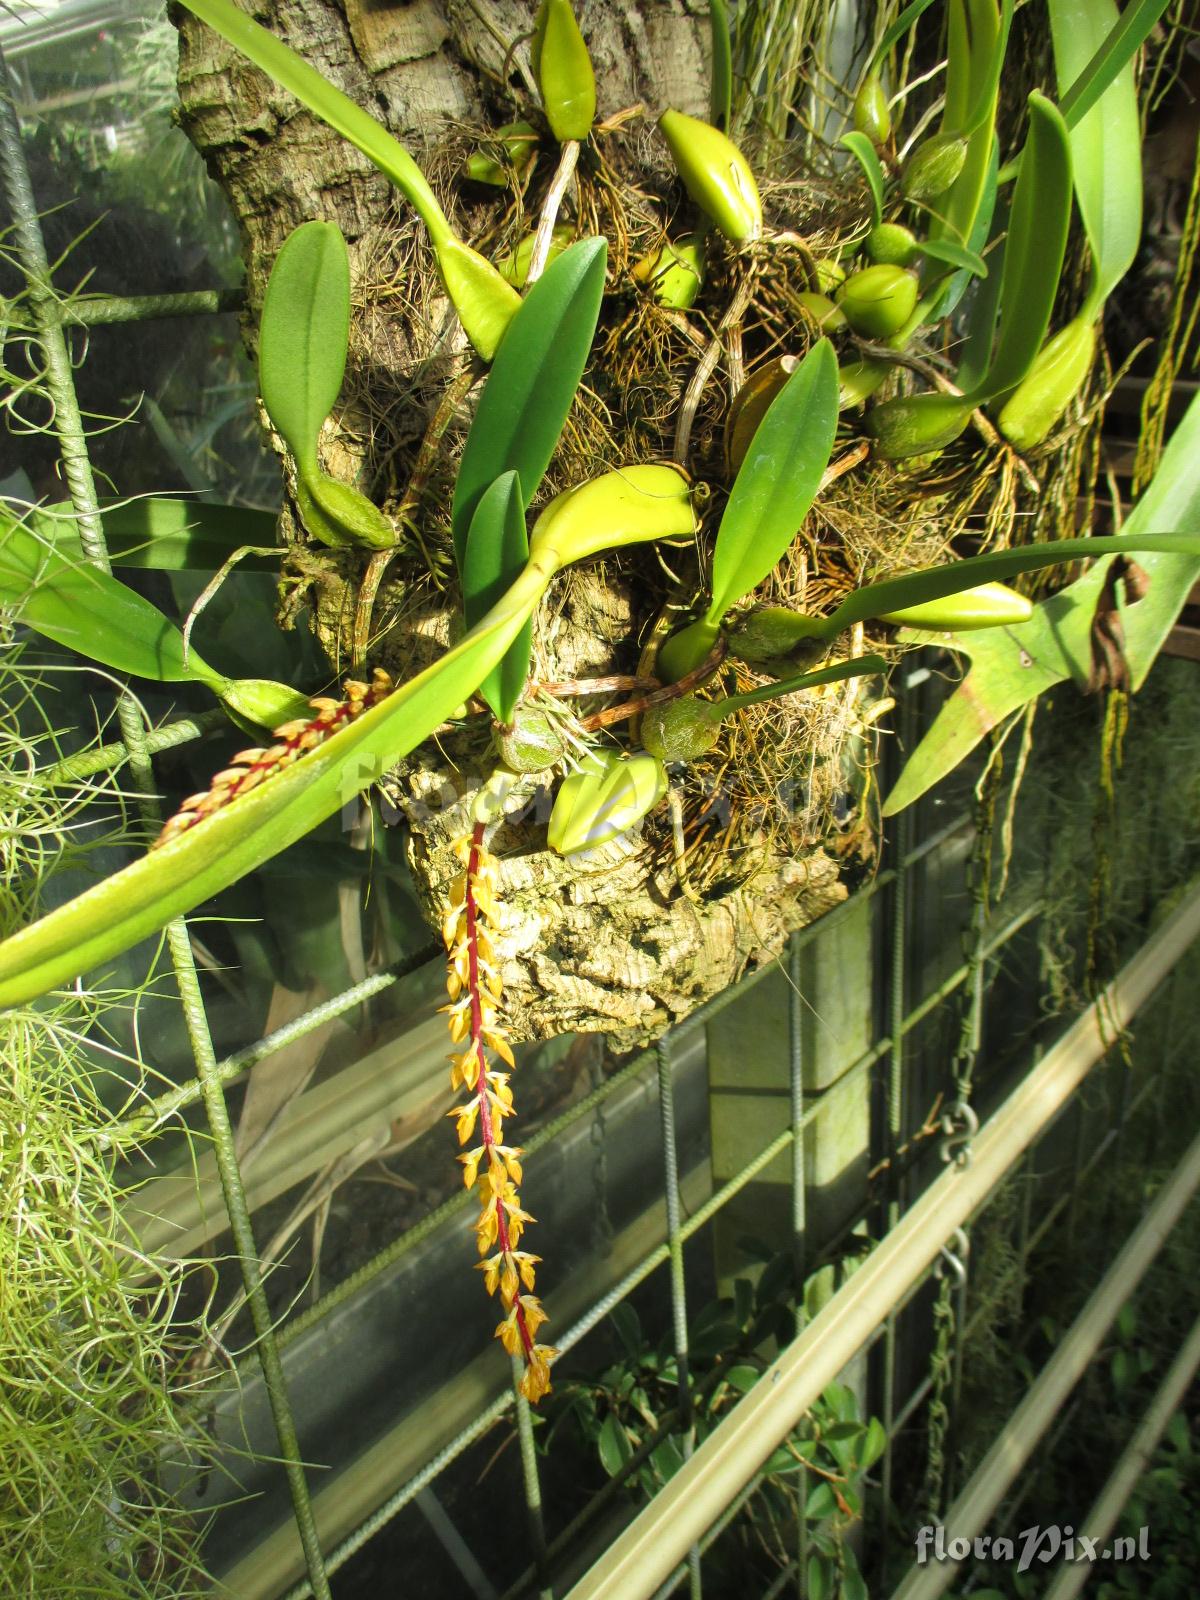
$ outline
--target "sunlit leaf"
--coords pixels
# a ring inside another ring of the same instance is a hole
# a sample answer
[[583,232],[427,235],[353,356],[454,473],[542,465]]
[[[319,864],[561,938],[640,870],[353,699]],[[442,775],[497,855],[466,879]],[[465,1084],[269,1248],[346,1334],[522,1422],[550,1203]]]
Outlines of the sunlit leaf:
[[725,0],[709,0],[711,49],[710,90],[710,108],[709,121],[724,132],[729,133],[731,108],[732,80],[731,39],[729,15]]
[[1074,128],[1084,118],[1135,55],[1166,10],[1170,0],[1131,0],[1121,12],[1119,22],[1107,33],[1091,58],[1081,70],[1061,98],[1061,110],[1069,128]]
[[539,487],[574,399],[593,339],[603,290],[607,249],[603,238],[578,241],[552,262],[528,294],[507,331],[481,395],[462,458],[454,492],[452,518],[455,553],[461,571],[468,529],[481,496],[498,478],[511,471],[518,473],[527,507]]

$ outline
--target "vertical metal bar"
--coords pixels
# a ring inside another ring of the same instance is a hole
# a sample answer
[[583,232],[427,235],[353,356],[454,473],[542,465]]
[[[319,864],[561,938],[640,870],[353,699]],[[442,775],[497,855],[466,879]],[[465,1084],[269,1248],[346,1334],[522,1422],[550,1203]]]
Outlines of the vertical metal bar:
[[553,1593],[547,1570],[547,1552],[540,1482],[529,1403],[521,1393],[519,1386],[524,1370],[522,1358],[512,1357],[512,1365],[522,1474],[539,1600],[553,1600]]
[[[889,1232],[897,1225],[903,1210],[903,1185],[894,1163],[902,1138],[906,1030],[904,1026],[908,972],[909,858],[913,847],[914,813],[910,806],[899,814],[895,841],[894,880],[891,893],[888,987],[887,1155],[891,1162],[886,1225]],[[882,1514],[880,1520],[881,1561],[885,1559],[893,1491],[894,1465],[892,1443],[894,1421],[897,1355],[897,1319],[894,1311],[887,1317],[884,1334],[882,1420],[887,1438],[881,1465]],[[905,696],[902,717],[904,747],[911,747],[914,718],[912,694]]]
[[[291,1491],[294,1510],[312,1588],[317,1600],[329,1600],[329,1591],[297,1441],[234,1148],[234,1142],[185,921],[178,919],[167,930],[168,947],[174,967],[184,1016],[209,1119],[213,1147],[257,1340],[257,1346]],[[0,51],[0,164],[13,218],[14,235],[44,362],[44,388],[54,408],[54,427],[84,553],[89,561],[106,572],[110,567],[94,479],[66,341],[11,93],[12,78]],[[145,730],[134,698],[125,691],[118,698],[118,718],[143,816],[149,821],[159,820]]]
[[[678,1172],[671,1042],[669,1034],[660,1040],[656,1049],[669,1259],[673,1337],[680,1411],[682,1453],[685,1461],[691,1457],[694,1446],[694,1424],[688,1356],[688,1339],[682,1233],[682,1211]],[[691,1546],[688,1555],[691,1600],[700,1600],[702,1592],[699,1544]]]
[[[792,1139],[792,1241],[795,1305],[795,1333],[797,1337],[803,1332],[805,1320],[806,1244],[806,1185],[801,974],[801,946],[793,933],[789,946],[788,967],[789,989],[789,1080]],[[806,1474],[798,1474],[796,1592],[798,1600],[807,1600],[807,1582],[809,1534],[806,1512],[807,1490]]]

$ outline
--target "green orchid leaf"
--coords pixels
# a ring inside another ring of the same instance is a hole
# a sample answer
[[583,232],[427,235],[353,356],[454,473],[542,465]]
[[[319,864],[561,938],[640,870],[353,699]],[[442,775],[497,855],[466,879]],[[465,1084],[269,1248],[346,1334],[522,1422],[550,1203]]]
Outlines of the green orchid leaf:
[[867,135],[858,131],[851,131],[841,136],[839,143],[853,155],[863,170],[871,197],[872,215],[872,226],[878,225],[881,221],[884,199],[885,176],[874,145]]
[[951,237],[964,244],[970,239],[983,193],[994,134],[996,95],[985,103],[985,115],[968,133],[968,123],[978,116],[983,89],[991,82],[991,72],[1001,34],[1001,20],[994,0],[950,0],[947,13],[948,65],[942,132],[968,136],[968,149],[963,168],[932,222],[930,233],[938,237]]
[[303,224],[288,235],[273,264],[263,303],[258,354],[260,393],[272,422],[306,477],[317,471],[317,438],[337,399],[343,382],[348,344],[350,313],[350,266],[345,240],[336,224],[313,221]]
[[[1014,9],[1014,0],[1002,0],[998,30],[989,42],[992,18],[989,5],[985,28],[970,40],[970,98],[961,123],[952,130],[957,133],[969,137],[985,125],[991,130],[1001,71],[1006,53]],[[968,10],[968,26],[973,24]]]
[[[988,244],[996,211],[998,190],[999,146],[993,132],[985,169],[982,190],[971,226],[967,249],[981,261]],[[942,294],[932,296],[932,309],[924,313],[923,320],[928,323],[941,321],[951,316],[978,275],[961,267],[949,279]],[[988,268],[987,277],[996,280],[994,288],[990,290],[993,300],[998,300],[999,273],[995,270],[1003,260],[1001,245],[991,247],[986,264]],[[957,244],[958,239],[939,229],[935,229],[935,242]],[[972,159],[975,135],[971,138],[968,150],[968,163]],[[960,375],[958,381],[961,388],[966,386]],[[988,351],[990,355],[991,338],[989,334]]]
[[828,684],[868,675],[886,673],[889,665],[881,655],[869,654],[803,673],[732,696],[715,703],[722,719],[736,710]]
[[579,385],[593,339],[603,291],[607,249],[603,238],[578,241],[552,262],[531,289],[507,331],[481,395],[461,461],[453,497],[452,524],[456,559],[461,574],[468,530],[481,497],[496,480],[512,470],[518,474],[528,507],[544,476]]
[[1137,551],[1168,553],[1177,558],[1200,553],[1200,534],[1176,533],[1136,535],[1115,536],[1066,539],[984,554],[869,584],[853,592],[828,618],[821,620],[814,634],[827,639],[852,625],[954,595],[987,582],[999,581],[1061,563],[1109,554]]
[[268,680],[231,679],[212,668],[194,648],[185,653],[182,632],[152,604],[116,578],[84,559],[74,524],[55,518],[52,523],[52,542],[0,510],[0,602],[15,608],[23,625],[109,669],[160,682],[198,682],[213,691],[228,708],[263,726],[277,725],[306,710],[307,701],[285,685]]
[[709,0],[710,33],[711,38],[710,101],[709,123],[726,133],[730,132],[732,89],[732,55],[729,13],[725,0]]
[[71,556],[46,543],[32,531],[0,510],[0,600],[19,608],[22,622],[44,636],[114,670],[157,681],[197,681],[219,692],[227,681],[192,649],[185,665],[182,633],[153,605],[115,577],[86,561],[77,545]]
[[1132,60],[1166,10],[1170,0],[1131,0],[1124,8],[1116,25],[1107,31],[1091,58],[1080,71],[1061,98],[1061,111],[1069,129],[1077,126]]
[[771,573],[795,537],[816,496],[832,450],[838,415],[838,365],[830,342],[823,338],[809,351],[778,394],[754,434],[736,478],[719,527],[713,559],[712,601],[707,614],[710,621],[719,621],[736,601],[752,591]]
[[294,763],[139,860],[0,944],[0,1006],[23,1004],[115,956],[277,855],[378,779],[473,693],[484,675],[499,661],[543,594],[549,573],[533,562],[500,605],[443,658]]
[[[113,566],[166,571],[213,571],[220,567],[238,548],[270,546],[276,542],[276,513],[182,498],[150,496],[138,500],[101,501],[102,527]],[[44,542],[72,561],[83,559],[74,510],[67,501],[34,508],[27,517],[28,524]],[[239,571],[273,570],[279,563],[262,555],[245,557],[239,564]]]
[[968,397],[975,406],[998,398],[1020,384],[1035,359],[1045,337],[1058,288],[1069,223],[1071,199],[1071,166],[1069,136],[1061,115],[1049,100],[1035,91],[1029,96],[1029,131],[1020,173],[1013,196],[1000,285],[1000,316],[995,350],[986,374]]
[[965,339],[955,381],[963,393],[972,393],[983,383],[989,367],[993,350],[1003,277],[1009,208],[1007,194],[999,205],[996,218],[996,231],[1001,237],[990,253],[988,278],[977,286],[967,311]]
[[230,0],[184,0],[185,5],[244,55],[371,160],[407,198],[425,223],[435,244],[451,236],[450,226],[423,174],[410,155],[384,127],[283,42],[254,21]]
[[[528,562],[529,546],[520,478],[514,470],[500,476],[481,497],[471,521],[465,549],[462,575],[464,614],[468,627],[473,627],[509,589]],[[479,691],[501,724],[508,725],[526,681],[532,649],[532,623],[527,621],[499,664],[482,681]]]
[[961,245],[950,239],[919,240],[915,241],[917,251],[928,258],[963,271],[968,275],[984,279],[988,276],[988,267],[983,258],[974,250]]
[[[1097,101],[1069,128],[1075,196],[1092,255],[1092,279],[1083,315],[1090,321],[1133,263],[1140,243],[1142,210],[1142,161],[1141,132],[1133,61],[1130,57],[1118,69]],[[1060,94],[1065,94],[1120,25],[1121,17],[1113,0],[1049,0],[1050,25]]]
[[[972,667],[909,759],[883,809],[886,815],[904,809],[949,773],[994,728],[1041,693],[1064,681],[1086,682],[1091,664],[1091,631],[1097,603],[1108,580],[1111,557],[1103,559],[1063,591],[1036,606],[1032,619],[1016,627],[936,640],[970,657]],[[1194,468],[1200,449],[1200,399],[1194,399],[1167,446],[1155,477],[1125,523],[1122,534],[1110,543],[1131,549],[1154,529],[1200,527],[1200,478]],[[1140,688],[1200,574],[1200,556],[1152,551],[1138,557],[1151,582],[1143,599],[1123,610],[1124,650],[1133,689]]]

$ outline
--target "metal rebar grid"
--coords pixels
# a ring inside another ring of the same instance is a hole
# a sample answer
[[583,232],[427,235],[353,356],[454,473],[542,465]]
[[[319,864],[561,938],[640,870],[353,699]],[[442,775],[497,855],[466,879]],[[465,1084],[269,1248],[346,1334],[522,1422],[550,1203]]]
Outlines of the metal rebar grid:
[[1200,934],[1200,885],[1193,885],[1185,899],[1092,1005],[1076,1021],[979,1132],[969,1166],[951,1166],[938,1177],[801,1335],[768,1369],[758,1384],[725,1418],[658,1496],[611,1545],[605,1556],[572,1590],[567,1600],[644,1600],[695,1540],[745,1484],[842,1367],[868,1341],[879,1322],[926,1273],[946,1237],[973,1214],[1021,1156],[1037,1133],[1068,1103],[1106,1049],[1105,1015],[1129,1020]]
[[[226,1205],[257,1340],[257,1349],[270,1401],[311,1586],[317,1600],[330,1599],[303,1466],[261,1274],[223,1090],[216,1075],[216,1060],[186,923],[178,918],[167,927],[167,942],[208,1121]],[[54,431],[84,556],[103,572],[111,571],[83,420],[11,90],[12,79],[0,51],[0,165],[11,212],[15,254],[26,283],[30,313],[44,362],[39,384],[52,406]],[[141,814],[150,825],[161,823],[147,738],[140,708],[127,689],[118,694],[117,715]]]

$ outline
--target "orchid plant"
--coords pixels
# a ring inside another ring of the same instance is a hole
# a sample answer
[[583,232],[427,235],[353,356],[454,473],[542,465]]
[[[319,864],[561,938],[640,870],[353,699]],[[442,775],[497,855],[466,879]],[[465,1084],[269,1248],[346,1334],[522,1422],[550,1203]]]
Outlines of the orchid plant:
[[[421,215],[447,292],[478,355],[491,364],[458,467],[449,514],[465,632],[434,664],[398,686],[380,669],[310,702],[281,684],[225,678],[155,609],[112,575],[85,564],[70,522],[48,509],[7,519],[0,554],[0,598],[23,601],[25,622],[120,672],[208,686],[232,715],[272,733],[244,750],[172,818],[148,854],[0,944],[0,1004],[23,1004],[105,962],[270,859],[372,784],[476,695],[491,710],[499,736],[498,771],[528,702],[534,616],[557,572],[623,545],[696,539],[700,501],[678,465],[633,460],[551,498],[529,519],[590,357],[606,288],[606,241],[592,236],[554,250],[552,226],[532,236],[523,298],[497,268],[457,238],[417,164],[383,127],[228,0],[185,0],[186,5],[366,154]],[[888,59],[929,2],[914,0],[878,45],[855,98],[855,127],[842,141],[867,179],[872,221],[864,263],[826,263],[827,310],[814,289],[802,311],[900,351],[920,326],[945,322],[971,289],[965,352],[952,391],[892,398],[870,409],[864,427],[885,459],[932,453],[952,442],[981,406],[998,407],[1000,428],[1021,447],[1037,444],[1076,394],[1090,365],[1094,320],[1133,256],[1136,177],[1118,152],[1116,203],[1099,182],[1115,126],[1128,125],[1134,50],[1161,9],[1160,0],[1133,0],[1117,25],[1112,0],[1073,0],[1088,26],[1075,30],[1064,0],[1051,0],[1061,101],[1034,92],[1001,241],[994,227],[1002,184],[995,133],[997,91],[1012,15],[1012,0],[949,0],[947,88],[941,129],[897,164],[884,80]],[[1032,606],[1001,581],[1051,564],[1134,550],[1200,557],[1191,502],[1185,523],[1143,517],[1119,538],[1068,539],[873,577],[821,616],[755,605],[753,597],[787,553],[829,473],[850,366],[822,336],[759,396],[713,542],[708,585],[689,621],[657,648],[655,692],[627,749],[595,751],[580,765],[552,750],[525,769],[564,768],[547,844],[565,855],[593,849],[628,830],[665,797],[668,766],[700,759],[724,723],[750,705],[885,671],[879,653],[847,654],[850,630],[1016,628],[1031,622]],[[454,1110],[465,1182],[481,1201],[476,1233],[486,1287],[504,1307],[498,1337],[524,1364],[523,1392],[534,1402],[547,1391],[553,1350],[536,1339],[546,1315],[534,1293],[536,1256],[519,1247],[531,1218],[520,1203],[521,1149],[507,1142],[513,1056],[502,1021],[499,870],[490,849],[496,789],[486,785],[455,851],[461,871],[441,928],[447,953],[453,1089],[467,1096]],[[291,492],[306,535],[328,546],[385,553],[396,543],[392,521],[360,489],[325,472],[319,440],[343,386],[351,305],[348,248],[336,225],[316,219],[299,227],[278,251],[258,329],[262,405],[288,454]],[[679,307],[703,280],[707,226],[746,252],[786,247],[769,235],[753,171],[729,135],[728,33],[716,4],[712,123],[669,110],[658,120],[701,224],[660,251],[641,277],[661,302]],[[533,52],[547,117],[568,169],[594,126],[596,82],[569,0],[543,0]],[[217,546],[264,547],[270,533],[164,501],[151,559],[186,562]],[[1074,194],[1092,251],[1092,281],[1083,309],[1048,343]],[[772,681],[720,696],[712,688],[727,652]],[[515,169],[528,138],[517,123],[497,133],[506,161],[471,171],[486,183]],[[115,508],[110,529],[119,559],[139,546]],[[868,399],[874,371],[856,374],[855,403]]]

